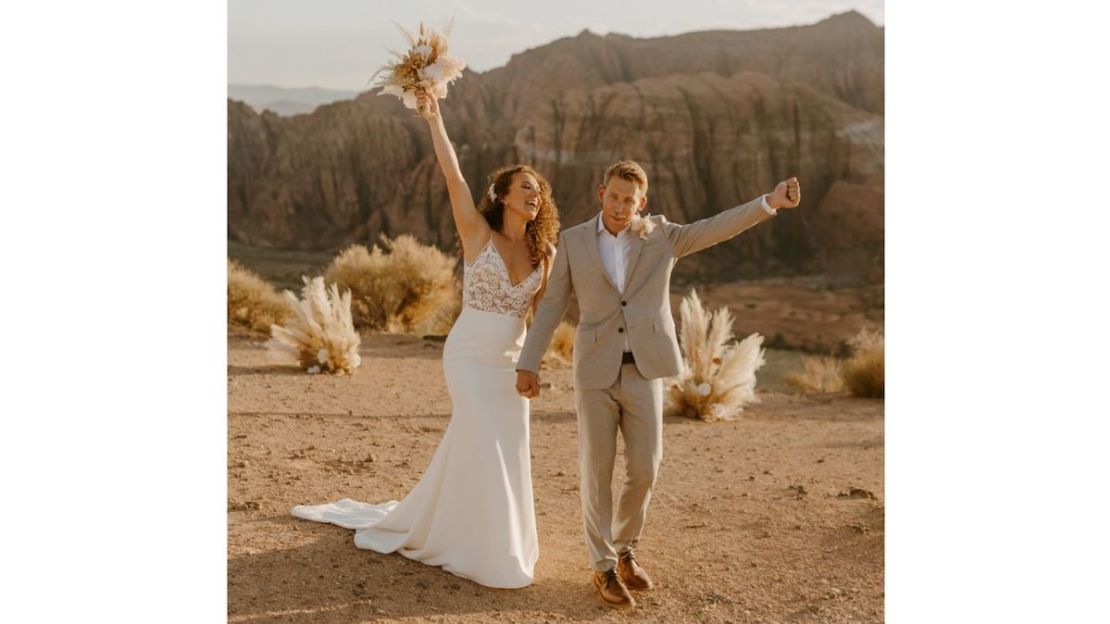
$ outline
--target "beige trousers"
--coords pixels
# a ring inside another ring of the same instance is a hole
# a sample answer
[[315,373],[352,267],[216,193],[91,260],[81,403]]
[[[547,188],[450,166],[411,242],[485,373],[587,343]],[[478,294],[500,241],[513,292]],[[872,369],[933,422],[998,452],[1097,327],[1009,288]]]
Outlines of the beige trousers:
[[[576,390],[580,454],[581,498],[586,540],[591,565],[595,570],[604,571],[615,566],[618,554],[636,547],[644,525],[648,505],[662,456],[662,379],[646,380],[633,363],[623,365],[615,383],[605,390]],[[614,516],[611,487],[616,451],[616,435],[619,427],[624,440],[627,472],[617,510]]]

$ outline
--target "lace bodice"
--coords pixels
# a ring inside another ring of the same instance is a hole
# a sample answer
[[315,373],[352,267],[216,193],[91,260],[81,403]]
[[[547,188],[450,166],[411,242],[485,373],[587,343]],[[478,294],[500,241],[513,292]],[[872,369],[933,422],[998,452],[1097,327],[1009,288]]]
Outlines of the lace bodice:
[[463,305],[479,310],[509,315],[521,318],[525,317],[533,299],[541,284],[542,264],[516,286],[512,285],[508,269],[493,243],[491,238],[472,264],[464,263]]

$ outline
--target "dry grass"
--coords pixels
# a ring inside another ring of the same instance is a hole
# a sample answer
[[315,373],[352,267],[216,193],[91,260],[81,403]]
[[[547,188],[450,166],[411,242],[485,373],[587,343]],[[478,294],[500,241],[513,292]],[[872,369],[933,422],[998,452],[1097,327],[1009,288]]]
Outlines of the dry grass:
[[272,337],[267,343],[268,355],[271,362],[298,365],[310,374],[321,373],[349,374],[362,363],[358,350],[361,339],[353,326],[351,314],[351,293],[347,290],[341,297],[335,284],[326,289],[322,276],[310,280],[306,276],[301,301],[291,292],[285,290],[284,295],[293,314],[286,326],[274,324],[271,328]]
[[852,353],[842,367],[842,376],[844,384],[853,396],[872,398],[883,398],[885,390],[885,340],[881,331],[871,331],[864,329],[850,341]]
[[273,286],[251,270],[244,267],[234,260],[228,259],[228,288],[227,293],[228,313],[227,317],[229,328],[242,329],[254,332],[269,333],[271,324],[284,322],[290,313],[285,301]]
[[564,366],[573,364],[573,352],[575,332],[576,330],[575,326],[567,322],[563,321],[557,327],[549,344],[543,359],[545,363],[552,363]]
[[463,304],[460,291],[455,293],[446,304],[438,309],[418,327],[413,329],[424,335],[446,336],[461,313]]
[[392,241],[383,236],[382,241],[385,251],[376,245],[370,250],[361,245],[351,245],[334,259],[325,272],[326,280],[352,292],[352,314],[356,327],[395,333],[446,333],[461,309],[459,289],[454,273],[457,260],[432,246],[423,245],[410,235],[402,235]]
[[841,361],[834,357],[827,357],[803,356],[802,361],[803,367],[802,371],[790,371],[785,376],[785,383],[805,395],[819,394],[835,394],[843,391],[844,385]]
[[754,391],[756,380],[755,373],[765,362],[762,346],[763,337],[755,332],[738,343],[733,342],[732,317],[727,307],[721,307],[710,315],[704,307],[694,291],[680,303],[681,326],[679,335],[685,366],[683,374],[669,380],[669,390],[666,396],[668,413],[709,421],[734,420],[743,410],[745,404],[758,401]]

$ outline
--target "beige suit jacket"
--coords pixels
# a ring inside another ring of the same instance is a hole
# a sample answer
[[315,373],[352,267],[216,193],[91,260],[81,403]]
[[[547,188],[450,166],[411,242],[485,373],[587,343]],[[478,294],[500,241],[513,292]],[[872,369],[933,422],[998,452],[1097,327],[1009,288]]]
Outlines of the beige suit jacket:
[[621,369],[625,332],[640,373],[648,380],[680,374],[683,365],[669,299],[671,273],[678,259],[734,237],[741,232],[772,217],[762,206],[761,197],[688,225],[670,223],[661,214],[648,217],[656,226],[645,240],[634,234],[629,252],[629,263],[623,290],[612,283],[602,265],[597,238],[600,215],[560,233],[556,256],[544,297],[538,309],[518,361],[517,369],[538,373],[543,355],[558,324],[567,310],[572,292],[577,296],[581,316],[574,340],[574,375],[576,387],[584,390],[609,388],[615,381]]

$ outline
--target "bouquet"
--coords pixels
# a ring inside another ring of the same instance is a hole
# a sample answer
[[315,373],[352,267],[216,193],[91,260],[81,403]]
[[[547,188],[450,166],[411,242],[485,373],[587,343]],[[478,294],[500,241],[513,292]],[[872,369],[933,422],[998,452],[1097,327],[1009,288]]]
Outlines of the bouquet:
[[408,109],[417,109],[417,92],[426,91],[441,99],[446,97],[449,84],[460,77],[466,65],[462,60],[447,56],[450,23],[443,33],[425,27],[421,22],[418,35],[414,35],[398,25],[411,47],[406,53],[391,52],[398,60],[386,64],[375,73],[375,77],[384,73],[374,86],[382,88],[380,94],[397,96]]

